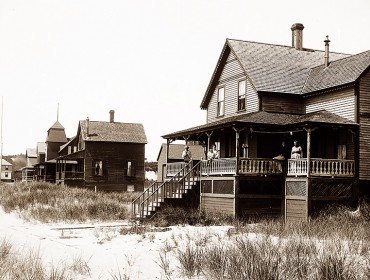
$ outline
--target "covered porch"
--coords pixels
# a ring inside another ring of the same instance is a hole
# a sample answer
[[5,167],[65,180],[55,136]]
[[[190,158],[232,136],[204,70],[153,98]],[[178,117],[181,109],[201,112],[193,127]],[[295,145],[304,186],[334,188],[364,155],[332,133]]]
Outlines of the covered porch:
[[[200,174],[201,185],[204,180],[206,186],[224,184],[223,188],[216,187],[216,193],[213,188],[201,188],[201,203],[201,207],[207,210],[217,210],[217,202],[228,200],[228,207],[234,215],[250,211],[248,205],[253,199],[257,199],[264,209],[268,209],[272,198],[275,209],[282,214],[286,208],[286,182],[291,178],[315,178],[320,181],[330,178],[331,187],[337,179],[339,187],[343,186],[342,179],[357,179],[356,162],[358,158],[358,152],[355,144],[358,136],[358,126],[353,122],[326,111],[321,111],[304,115],[295,115],[271,113],[261,111],[220,120],[216,122],[181,131],[163,136],[167,141],[168,145],[177,140],[196,141],[204,146],[204,157],[201,161]],[[171,177],[181,169],[184,163],[167,163],[167,178]],[[294,141],[298,141],[302,151],[301,157],[295,159],[291,159],[291,150]],[[212,146],[217,148],[218,158],[207,160],[207,154]],[[206,201],[212,201],[213,205],[206,205]],[[349,197],[355,192],[351,191]]]
[[58,157],[56,161],[56,182],[63,185],[76,186],[83,186],[85,176],[84,171],[84,151],[80,151],[73,153]]

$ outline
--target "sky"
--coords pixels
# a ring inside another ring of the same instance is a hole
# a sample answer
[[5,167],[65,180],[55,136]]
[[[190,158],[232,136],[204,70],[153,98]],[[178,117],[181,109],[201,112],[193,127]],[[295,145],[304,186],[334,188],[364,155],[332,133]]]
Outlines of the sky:
[[48,0],[0,0],[0,95],[2,99],[2,131],[3,155],[24,154],[27,148],[36,148],[37,142],[44,142],[49,128],[58,120],[65,128],[67,138],[76,135],[79,120],[88,118],[93,121],[109,121],[109,110],[115,110],[115,122],[143,123],[147,136],[146,155],[147,161],[155,161],[165,134],[206,123],[206,111],[200,109],[201,102],[225,42],[227,38],[291,46],[291,26],[295,23],[302,23],[305,27],[303,31],[303,47],[324,50],[325,35],[329,35],[331,51],[354,54],[370,50],[370,0],[334,1],[301,1],[281,0],[277,1],[219,0]]

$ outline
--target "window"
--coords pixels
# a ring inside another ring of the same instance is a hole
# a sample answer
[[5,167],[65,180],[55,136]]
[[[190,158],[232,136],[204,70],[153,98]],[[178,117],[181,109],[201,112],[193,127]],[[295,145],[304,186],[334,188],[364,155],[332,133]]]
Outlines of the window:
[[135,177],[136,175],[136,173],[134,161],[129,160],[128,162],[127,160],[125,171],[125,176],[131,177]]
[[225,91],[224,87],[222,87],[218,89],[218,96],[217,111],[217,115],[219,116],[223,116],[224,114],[224,105]]
[[8,178],[9,174],[8,176],[8,172],[5,172],[5,177]]
[[103,164],[101,160],[94,160],[93,163],[93,171],[95,176],[102,176],[103,174]]
[[246,92],[246,80],[242,80],[238,82],[238,111],[245,110]]

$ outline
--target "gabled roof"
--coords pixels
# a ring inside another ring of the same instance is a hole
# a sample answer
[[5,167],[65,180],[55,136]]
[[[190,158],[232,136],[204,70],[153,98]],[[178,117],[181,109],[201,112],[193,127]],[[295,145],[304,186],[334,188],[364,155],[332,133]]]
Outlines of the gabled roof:
[[65,143],[67,142],[67,138],[66,136],[64,127],[58,122],[60,121],[56,121],[48,130],[48,133],[47,137],[46,142],[50,142]]
[[290,114],[274,113],[262,111],[246,114],[239,115],[227,118],[224,118],[214,122],[175,132],[170,134],[161,136],[166,139],[171,139],[197,133],[202,133],[216,129],[230,127],[237,125],[253,126],[257,125],[262,126],[274,126],[282,128],[302,124],[300,125],[309,124],[319,124],[344,126],[356,126],[358,125],[354,122],[324,110],[319,111],[303,115]]
[[35,148],[27,148],[26,151],[26,157],[29,158],[37,158],[37,153]]
[[42,153],[46,153],[46,150],[47,146],[45,142],[37,142],[36,153],[38,154]]
[[317,91],[338,86],[347,84],[355,82],[361,75],[370,65],[370,51],[366,51],[356,55],[350,56],[346,58],[330,62],[327,68],[322,65],[316,67],[312,69],[310,73],[306,84],[303,90],[303,93],[308,93]]
[[81,131],[81,134],[84,141],[107,142],[115,142],[136,143],[145,144],[147,143],[147,139],[144,128],[142,124],[134,123],[107,122],[99,121],[89,121],[89,134],[87,135],[87,120],[80,120],[79,125],[79,131]]
[[13,165],[4,159],[3,158],[1,162],[2,166],[11,166]]
[[[324,63],[324,52],[319,50],[312,50],[308,49],[300,50],[290,46],[277,45],[230,39],[227,39],[215,69],[209,85],[203,98],[201,105],[201,109],[206,109],[214,91],[215,87],[221,74],[223,65],[226,60],[226,56],[231,52],[235,55],[247,77],[258,92],[275,92],[291,94],[301,94],[305,92],[306,87],[306,83],[309,79],[311,70],[316,67],[323,67]],[[342,53],[330,52],[330,60],[332,65],[337,65],[333,63],[339,59],[338,64],[345,62],[344,58],[352,57],[351,55]],[[335,86],[343,83],[339,75],[333,84]],[[365,57],[362,56],[357,59],[360,60]],[[341,69],[347,69],[344,65]],[[336,73],[332,70],[331,75]],[[356,61],[351,63],[355,65]],[[358,68],[363,70],[363,67]],[[331,79],[331,76],[326,77]]]
[[[170,144],[169,147],[169,154],[168,158],[171,159],[177,159],[182,160],[182,153],[184,150],[184,144]],[[200,145],[188,145],[190,150],[192,154],[192,158],[195,160],[200,160],[203,156],[204,158],[204,150],[202,146]],[[157,158],[157,162],[159,160],[161,153],[166,152],[167,144],[162,144]]]

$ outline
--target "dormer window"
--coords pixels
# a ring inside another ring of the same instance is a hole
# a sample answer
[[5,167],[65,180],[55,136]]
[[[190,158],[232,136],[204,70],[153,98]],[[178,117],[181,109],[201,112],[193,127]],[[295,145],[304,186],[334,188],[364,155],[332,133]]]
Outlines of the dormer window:
[[217,116],[223,116],[224,114],[224,109],[225,89],[224,87],[220,87],[219,89],[218,87],[218,95],[217,112]]
[[238,82],[238,111],[240,111],[245,110],[246,106],[246,80],[242,80]]

